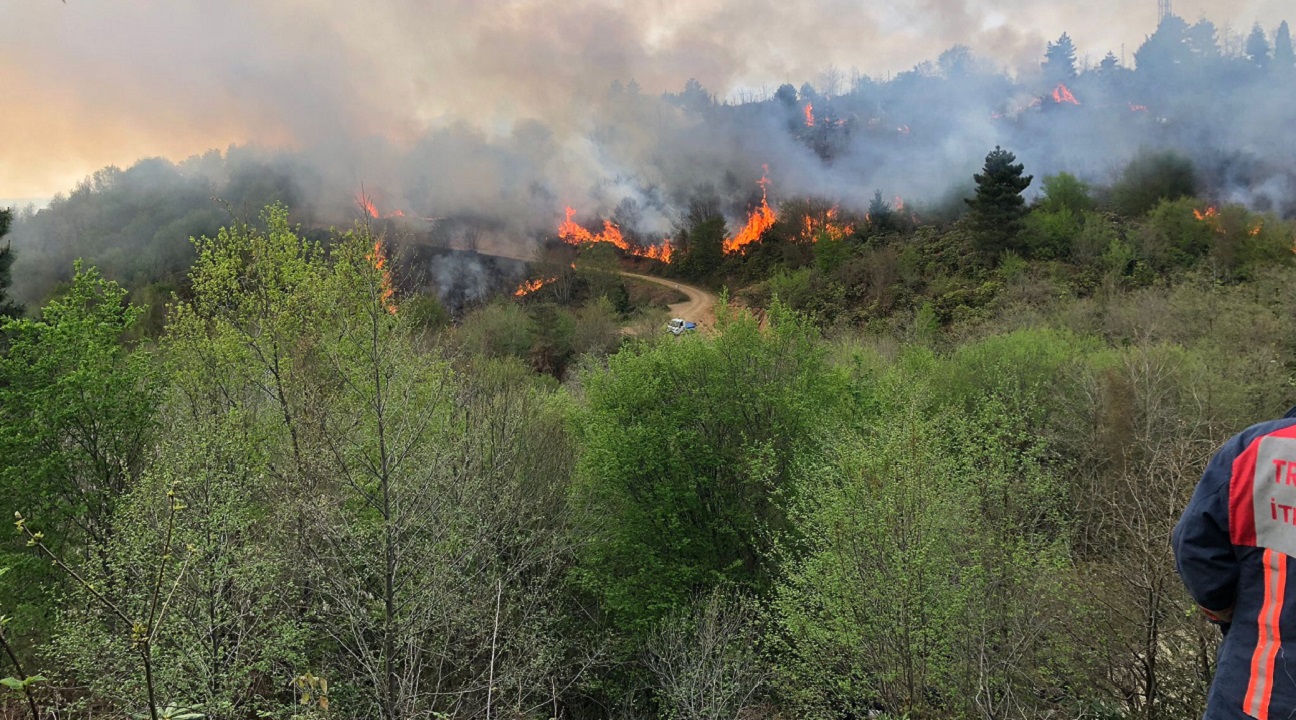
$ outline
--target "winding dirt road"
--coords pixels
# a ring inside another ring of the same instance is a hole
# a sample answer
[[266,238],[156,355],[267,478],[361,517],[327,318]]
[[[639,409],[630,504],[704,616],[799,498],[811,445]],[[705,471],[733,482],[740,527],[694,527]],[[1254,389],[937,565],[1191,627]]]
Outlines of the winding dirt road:
[[717,297],[713,294],[700,288],[665,278],[621,271],[622,276],[629,277],[658,284],[676,289],[688,296],[687,301],[669,305],[671,316],[681,318],[698,324],[699,328],[711,328],[714,324],[714,307]]

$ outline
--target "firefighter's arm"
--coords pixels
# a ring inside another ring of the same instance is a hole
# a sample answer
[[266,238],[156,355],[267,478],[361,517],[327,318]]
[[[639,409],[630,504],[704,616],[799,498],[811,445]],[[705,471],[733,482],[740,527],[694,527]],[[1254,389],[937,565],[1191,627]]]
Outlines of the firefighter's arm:
[[1173,533],[1172,542],[1178,572],[1187,589],[1209,619],[1218,623],[1227,623],[1231,621],[1238,579],[1238,562],[1229,532],[1229,491],[1233,457],[1237,455],[1230,446],[1238,442],[1236,438],[1213,457]]

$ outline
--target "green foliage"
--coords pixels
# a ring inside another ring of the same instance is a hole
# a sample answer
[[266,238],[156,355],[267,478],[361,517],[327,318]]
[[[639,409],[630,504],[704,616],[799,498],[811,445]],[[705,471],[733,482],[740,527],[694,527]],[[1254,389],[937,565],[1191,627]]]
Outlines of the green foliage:
[[1027,213],[1024,199],[1021,194],[1031,183],[1033,176],[1023,175],[1024,165],[1015,163],[1015,154],[997,147],[987,155],[982,173],[973,176],[977,186],[975,196],[965,201],[971,209],[970,218],[978,249],[984,260],[993,262],[1005,250],[1016,248],[1023,221]]
[[724,243],[726,235],[726,227],[724,219],[715,203],[700,201],[694,203],[687,217],[685,226],[680,232],[678,239],[680,259],[673,264],[683,276],[694,278],[707,278],[714,274],[724,262]]
[[[143,311],[126,303],[123,288],[78,265],[69,292],[45,305],[41,319],[10,319],[0,325],[9,349],[0,358],[0,457],[0,512],[11,518],[16,511],[38,518],[53,549],[88,560],[98,558],[112,538],[111,515],[118,498],[130,487],[145,466],[152,436],[157,395],[146,352],[129,350],[122,344]],[[14,631],[20,636],[49,632],[49,618],[27,610],[37,605],[42,586],[58,582],[43,565],[20,559],[13,563],[16,580],[0,584],[0,605],[20,610]]]
[[1139,154],[1123,169],[1119,178],[1111,189],[1111,201],[1118,212],[1128,217],[1138,217],[1154,209],[1162,201],[1172,201],[1196,195],[1197,183],[1194,167],[1189,159],[1172,151],[1162,151],[1146,151]]
[[[864,714],[874,708],[919,716],[968,717],[987,712],[1005,697],[1039,697],[1030,689],[1048,686],[1049,672],[1063,668],[1054,657],[1049,632],[1040,625],[1065,619],[1044,609],[1065,596],[1059,579],[1067,551],[1055,536],[1063,510],[1054,482],[1041,462],[1048,454],[1044,443],[1006,401],[1013,395],[982,394],[959,377],[961,360],[942,373],[942,361],[915,350],[878,377],[871,377],[869,432],[836,436],[832,452],[818,458],[809,485],[794,508],[794,519],[814,542],[802,561],[792,555],[774,604],[779,630],[772,638],[780,652],[778,691],[798,717],[825,718]],[[986,370],[992,388],[1017,388],[1013,364],[1045,351],[1057,358],[1067,351],[1062,338],[1026,338],[976,348],[968,364],[994,361]],[[946,394],[951,370],[956,391],[963,388],[978,400],[968,404]]]
[[840,379],[828,368],[807,324],[776,305],[770,312],[770,329],[762,330],[746,312],[722,311],[715,338],[696,336],[634,346],[609,359],[609,367],[584,379],[589,406],[583,425],[585,445],[578,496],[599,524],[590,528],[580,574],[582,585],[600,596],[616,627],[640,636],[658,619],[687,604],[692,593],[727,583],[760,593],[769,589],[774,574],[768,553],[773,535],[790,531],[784,510],[798,488],[797,461],[821,449],[824,427],[833,423],[840,398]]
[[[22,313],[23,308],[9,297],[8,293],[12,282],[12,267],[14,260],[14,255],[11,246],[7,243],[0,250],[0,319],[7,317],[16,317]],[[0,208],[0,240],[8,233],[12,218],[12,210]]]
[[537,330],[535,324],[524,308],[517,303],[499,300],[467,316],[460,327],[458,335],[464,346],[476,354],[486,357],[515,357],[525,359],[534,344]]
[[1024,220],[1021,240],[1021,244],[1031,257],[1044,260],[1065,258],[1070,256],[1072,247],[1082,228],[1080,216],[1063,204],[1054,210],[1039,207],[1029,213]]
[[1078,215],[1095,209],[1096,204],[1091,195],[1091,186],[1069,173],[1064,172],[1045,177],[1042,183],[1043,195],[1037,206],[1050,211],[1055,211],[1065,208]]

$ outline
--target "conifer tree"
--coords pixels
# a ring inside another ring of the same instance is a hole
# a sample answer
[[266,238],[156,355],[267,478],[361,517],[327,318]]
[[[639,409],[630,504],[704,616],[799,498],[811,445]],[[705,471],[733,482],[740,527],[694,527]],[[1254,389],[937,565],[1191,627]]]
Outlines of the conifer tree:
[[1291,35],[1288,23],[1284,20],[1278,28],[1275,38],[1273,52],[1273,64],[1276,71],[1291,73],[1296,67],[1296,53],[1293,49]]
[[985,259],[992,260],[998,257],[1003,251],[1014,248],[1027,211],[1024,199],[1021,194],[1031,183],[1033,176],[1023,175],[1024,165],[1019,163],[1015,164],[1016,156],[1012,153],[998,146],[987,155],[982,173],[973,176],[977,185],[975,197],[965,200],[971,208],[970,217],[978,248]]
[[1056,43],[1052,42],[1048,43],[1043,67],[1044,77],[1051,84],[1066,82],[1076,77],[1075,61],[1076,53],[1073,42],[1067,33],[1063,33]]
[[[22,313],[22,306],[13,301],[9,296],[8,292],[12,279],[12,265],[14,261],[14,254],[9,244],[5,243],[0,249],[0,319],[7,317],[16,317]],[[12,217],[12,211],[8,209],[0,209],[0,241],[8,232]]]
[[1270,60],[1270,46],[1267,38],[1262,28],[1257,24],[1253,28],[1246,41],[1245,50],[1247,57],[1258,67],[1263,70],[1268,68]]

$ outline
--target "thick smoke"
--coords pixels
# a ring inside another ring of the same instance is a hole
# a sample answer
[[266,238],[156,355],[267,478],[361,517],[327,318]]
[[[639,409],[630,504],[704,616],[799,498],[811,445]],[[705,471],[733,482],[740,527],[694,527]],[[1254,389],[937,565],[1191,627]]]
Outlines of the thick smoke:
[[[522,257],[574,207],[582,221],[615,216],[647,240],[669,232],[694,196],[717,195],[733,220],[759,195],[756,182],[768,164],[772,198],[814,194],[862,208],[875,191],[931,203],[966,184],[988,150],[998,143],[1016,152],[1037,177],[1064,169],[1102,183],[1142,148],[1172,147],[1189,153],[1207,173],[1218,198],[1291,213],[1293,82],[1291,73],[1257,72],[1241,37],[1259,20],[1271,35],[1281,18],[1277,0],[1228,4],[1176,2],[1176,11],[1194,22],[1205,13],[1216,19],[1222,59],[1169,55],[1140,57],[1137,73],[1119,67],[1066,80],[1080,105],[1052,102],[1053,81],[1040,69],[1046,43],[1066,31],[1076,41],[1079,69],[1093,68],[1109,49],[1129,67],[1155,24],[1155,8],[1108,0],[1067,6],[1021,0],[898,3],[663,0],[638,4],[569,0],[329,3],[300,1],[202,4],[79,0],[73,3],[31,2],[8,8],[0,30],[0,66],[16,83],[0,128],[8,149],[0,168],[0,196],[31,196],[66,186],[97,165],[155,155],[177,158],[236,142],[225,154],[198,156],[169,169],[154,165],[93,177],[81,189],[163,186],[170,199],[219,196],[238,212],[251,212],[264,199],[287,199],[307,226],[322,227],[354,217],[362,187],[381,215],[401,211],[412,231],[435,239],[449,228],[471,227],[476,247]],[[14,229],[20,263],[131,253],[130,238],[77,237],[74,222],[27,218]],[[169,227],[177,244],[220,219],[184,205],[184,211],[146,224],[150,245]],[[807,102],[816,126],[804,125]],[[784,81],[798,89],[775,94]]]

